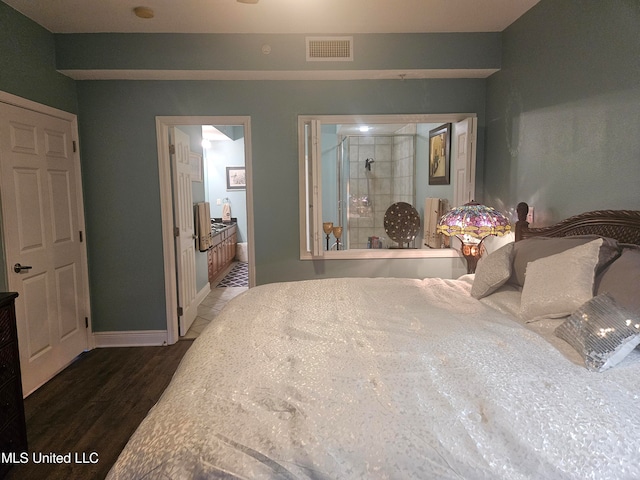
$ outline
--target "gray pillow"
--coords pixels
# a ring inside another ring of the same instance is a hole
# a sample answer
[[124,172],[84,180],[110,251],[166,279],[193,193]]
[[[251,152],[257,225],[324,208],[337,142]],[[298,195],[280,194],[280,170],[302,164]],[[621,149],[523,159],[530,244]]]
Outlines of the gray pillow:
[[529,263],[527,267],[526,277],[521,296],[520,316],[528,322],[536,321],[545,318],[560,318],[571,314],[585,302],[593,297],[595,271],[598,261],[599,253],[603,240],[600,238],[557,254],[541,258]]
[[640,316],[640,248],[624,248],[620,257],[615,260],[611,265],[606,268],[596,280],[596,294],[607,293],[619,304]]
[[471,291],[471,295],[475,298],[480,299],[494,292],[510,278],[511,273],[512,255],[514,247],[514,243],[508,243],[487,256],[480,259],[478,263]]
[[570,316],[555,330],[555,334],[560,338],[568,342],[583,358],[588,369],[597,372],[601,372],[614,366],[625,358],[640,342],[640,316],[636,315],[620,306],[607,294],[601,294],[593,298],[584,304]]
[[596,273],[600,272],[604,267],[610,264],[620,253],[620,249],[617,241],[613,239],[600,237],[595,235],[584,235],[580,236],[560,237],[557,238],[549,237],[534,237],[525,239],[515,243],[513,255],[512,273],[508,283],[522,287],[525,282],[525,276],[527,264],[541,258],[560,253],[577,246],[583,245],[598,238],[603,238],[603,243],[600,249],[598,263],[596,267]]

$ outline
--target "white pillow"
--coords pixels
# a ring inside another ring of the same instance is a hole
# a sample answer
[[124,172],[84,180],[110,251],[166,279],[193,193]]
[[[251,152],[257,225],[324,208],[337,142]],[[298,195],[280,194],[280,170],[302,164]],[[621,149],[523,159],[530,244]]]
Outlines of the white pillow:
[[557,318],[569,315],[583,304],[593,297],[595,269],[598,262],[599,250],[603,241],[601,238],[557,254],[541,258],[527,264],[525,278],[521,298],[521,317],[529,322],[545,318]]
[[489,254],[491,254],[507,244],[515,242],[515,234],[513,231],[509,233],[502,236],[491,235],[484,238],[482,244],[485,250]]
[[487,256],[480,259],[478,263],[471,291],[471,295],[475,298],[480,299],[494,292],[510,278],[511,274],[512,256],[514,248],[514,243],[508,243]]
[[566,341],[581,354],[585,362],[585,366],[590,370],[600,372],[612,367],[624,359],[640,342],[640,316],[631,312],[620,306],[607,294],[601,294],[593,298],[583,305],[563,322],[555,331],[556,335]]

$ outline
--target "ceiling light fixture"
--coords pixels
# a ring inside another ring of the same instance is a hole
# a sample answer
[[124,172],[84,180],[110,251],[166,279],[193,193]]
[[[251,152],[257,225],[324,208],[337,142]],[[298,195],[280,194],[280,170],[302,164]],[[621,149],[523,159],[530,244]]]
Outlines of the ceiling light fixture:
[[250,4],[257,4],[259,0],[235,0],[239,3]]
[[148,7],[141,6],[133,8],[133,11],[137,17],[145,19],[149,19],[154,17],[154,13],[152,9]]

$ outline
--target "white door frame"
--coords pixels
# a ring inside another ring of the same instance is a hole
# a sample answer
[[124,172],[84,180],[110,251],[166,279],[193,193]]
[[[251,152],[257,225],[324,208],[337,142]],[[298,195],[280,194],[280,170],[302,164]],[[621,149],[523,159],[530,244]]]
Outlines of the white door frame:
[[156,123],[159,175],[161,210],[165,287],[167,334],[167,344],[171,345],[178,341],[179,337],[177,314],[178,306],[176,272],[171,168],[169,148],[169,128],[173,126],[188,125],[242,125],[244,129],[244,143],[246,178],[247,234],[249,273],[249,287],[255,286],[254,249],[253,214],[252,167],[250,116],[157,116]]
[[[80,150],[78,130],[77,116],[71,113],[38,103],[6,92],[0,91],[0,102],[28,110],[62,119],[71,122],[72,134],[77,146],[76,150],[73,154],[75,164],[78,174],[76,178],[77,199],[79,208],[78,215],[78,227],[84,234],[84,240],[81,244],[81,265],[82,271],[81,276],[84,287],[84,297],[80,301],[83,303],[88,321],[88,328],[86,329],[87,339],[87,350],[95,349],[95,340],[92,329],[87,253],[87,239],[84,209],[84,201],[82,185],[82,178],[80,156]],[[5,283],[8,287],[8,272],[5,272]],[[4,246],[6,243],[4,233],[2,239]]]

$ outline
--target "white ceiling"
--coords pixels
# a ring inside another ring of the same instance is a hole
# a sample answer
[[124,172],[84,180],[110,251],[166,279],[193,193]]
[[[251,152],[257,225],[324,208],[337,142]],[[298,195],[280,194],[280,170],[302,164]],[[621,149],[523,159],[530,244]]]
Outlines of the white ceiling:
[[[452,32],[498,32],[503,30],[540,0],[259,0],[259,4],[245,4],[232,0],[141,0],[133,2],[129,0],[2,0],[53,33],[142,32],[187,33],[243,33],[326,34]],[[150,7],[154,12],[154,18],[142,19],[135,16],[132,9],[137,6]]]

